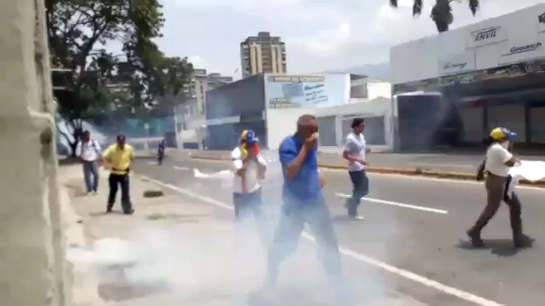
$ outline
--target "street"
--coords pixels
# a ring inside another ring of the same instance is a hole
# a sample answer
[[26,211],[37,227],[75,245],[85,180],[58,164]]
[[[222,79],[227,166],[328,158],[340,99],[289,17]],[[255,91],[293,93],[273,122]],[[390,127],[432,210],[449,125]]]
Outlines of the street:
[[[474,175],[478,166],[483,160],[485,152],[485,147],[480,151],[461,153],[454,152],[446,153],[388,153],[384,152],[380,153],[372,153],[368,155],[367,160],[371,167],[401,168],[408,169],[413,169],[418,168],[432,171],[445,172],[470,173]],[[204,150],[170,150],[170,154],[179,158],[186,156],[190,153],[192,157],[196,158],[215,159],[230,159],[230,152],[226,151]],[[340,153],[324,152],[320,151],[318,158],[319,163],[324,165],[343,166],[347,163],[342,157]],[[516,154],[523,160],[534,160],[543,161],[545,158],[542,154]],[[267,154],[276,154],[275,150],[267,150]]]
[[[545,268],[542,264],[545,250],[541,243],[545,238],[541,224],[545,215],[544,190],[528,187],[520,187],[518,192],[523,204],[523,219],[526,233],[537,240],[531,248],[518,251],[512,248],[509,222],[506,206],[502,208],[482,234],[490,248],[484,249],[472,249],[467,242],[465,231],[474,222],[486,202],[483,187],[480,183],[380,174],[370,174],[371,190],[367,200],[360,206],[360,212],[366,217],[366,221],[351,221],[344,218],[343,197],[350,193],[351,186],[346,172],[337,170],[321,170],[327,181],[324,192],[332,214],[341,248],[345,269],[350,277],[364,288],[380,288],[405,294],[423,303],[433,306],[475,305],[488,306],[517,306],[523,301],[525,305],[539,305],[544,301]],[[229,209],[231,204],[231,194],[228,182],[193,178],[193,168],[205,173],[213,173],[230,168],[230,162],[204,161],[178,155],[168,159],[160,167],[151,159],[138,159],[133,166],[135,173],[155,179],[183,192],[196,196],[219,209]],[[264,187],[264,200],[274,213],[280,204],[281,179],[278,166],[274,162],[269,168]],[[306,240],[312,240],[311,233],[305,235]],[[287,274],[295,271],[282,271]]]

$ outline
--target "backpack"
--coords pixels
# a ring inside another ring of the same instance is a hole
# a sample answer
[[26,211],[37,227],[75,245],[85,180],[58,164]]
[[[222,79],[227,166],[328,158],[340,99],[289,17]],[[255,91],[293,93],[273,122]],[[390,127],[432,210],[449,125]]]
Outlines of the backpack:
[[[90,140],[91,142],[91,146],[99,156],[102,153],[99,150],[98,142],[97,141],[93,139],[94,140]],[[81,143],[82,145],[82,154],[83,152],[83,142]]]

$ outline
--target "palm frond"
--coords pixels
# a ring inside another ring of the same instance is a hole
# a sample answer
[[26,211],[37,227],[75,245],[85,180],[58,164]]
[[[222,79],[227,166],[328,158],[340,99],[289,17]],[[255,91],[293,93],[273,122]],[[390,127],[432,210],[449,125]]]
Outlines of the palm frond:
[[469,7],[473,15],[475,15],[480,6],[480,4],[479,0],[469,0]]
[[413,7],[413,16],[419,16],[421,14],[423,7],[423,1],[421,0],[414,0]]

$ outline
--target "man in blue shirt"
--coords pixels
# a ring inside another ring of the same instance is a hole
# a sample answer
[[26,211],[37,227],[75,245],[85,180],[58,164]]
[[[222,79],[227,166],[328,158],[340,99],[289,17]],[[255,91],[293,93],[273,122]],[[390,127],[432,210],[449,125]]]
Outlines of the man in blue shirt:
[[328,275],[338,285],[342,273],[337,241],[332,224],[329,211],[327,207],[321,190],[324,183],[318,172],[317,154],[318,128],[315,117],[311,115],[303,115],[297,120],[297,133],[284,139],[279,148],[279,155],[283,170],[284,181],[283,190],[283,202],[279,224],[273,243],[269,251],[267,287],[275,286],[280,263],[291,253],[295,250],[300,236],[304,228],[304,223],[308,224],[316,239],[320,258]]

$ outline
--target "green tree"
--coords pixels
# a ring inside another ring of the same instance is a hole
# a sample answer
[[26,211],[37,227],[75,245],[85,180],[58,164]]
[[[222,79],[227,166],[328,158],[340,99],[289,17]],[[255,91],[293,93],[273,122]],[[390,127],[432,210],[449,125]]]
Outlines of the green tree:
[[[461,2],[461,0],[435,0],[435,3],[431,11],[430,16],[436,25],[438,33],[447,32],[454,19],[452,12],[451,4],[454,2]],[[423,0],[413,0],[413,16],[417,16],[421,15],[423,8]],[[479,0],[467,0],[470,8],[471,12],[475,15],[480,5]],[[398,0],[390,0],[390,6],[397,8],[398,6]]]
[[52,67],[57,68],[69,69],[73,77],[68,79],[69,93],[64,93],[57,96],[59,113],[71,128],[70,135],[62,133],[71,146],[73,154],[78,139],[82,132],[82,119],[94,113],[103,111],[111,102],[107,91],[103,86],[118,73],[120,65],[119,57],[102,50],[108,42],[115,41],[123,44],[127,61],[133,60],[130,50],[139,41],[147,41],[160,36],[160,31],[164,23],[161,6],[158,0],[46,0],[48,35],[52,59]]
[[151,118],[153,114],[160,112],[172,111],[173,107],[185,101],[185,96],[183,90],[191,80],[193,72],[193,66],[186,58],[174,57],[168,57],[159,50],[155,44],[147,39],[136,39],[134,45],[127,45],[125,51],[127,52],[130,64],[128,67],[132,76],[131,88],[134,98],[132,102],[132,107],[135,108],[138,119]]

